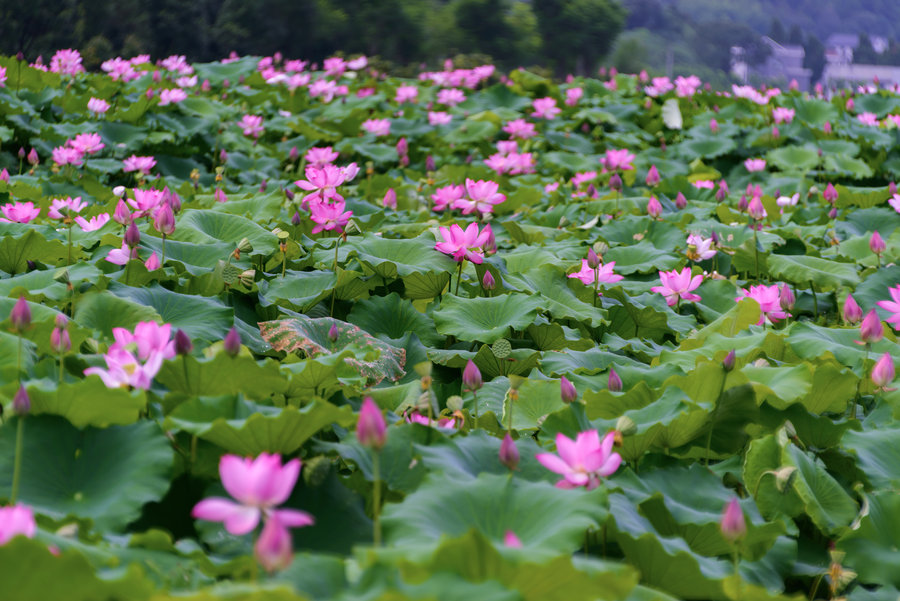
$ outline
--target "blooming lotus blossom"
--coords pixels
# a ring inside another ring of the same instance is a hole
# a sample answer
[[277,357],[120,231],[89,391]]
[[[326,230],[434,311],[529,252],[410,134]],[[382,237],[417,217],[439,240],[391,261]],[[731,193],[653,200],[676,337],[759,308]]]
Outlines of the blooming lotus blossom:
[[191,75],[193,76],[188,76],[176,78],[175,81],[176,85],[180,88],[191,88],[197,85],[198,81],[198,77],[195,75]]
[[282,465],[281,455],[262,453],[256,459],[244,458],[227,454],[220,459],[219,471],[223,487],[237,502],[222,497],[213,497],[202,500],[191,510],[194,518],[210,521],[224,522],[225,529],[236,536],[246,534],[255,529],[261,519],[269,520],[275,517],[278,526],[286,528],[308,526],[314,523],[313,517],[305,512],[292,509],[275,509],[287,501],[295,485],[301,469],[300,459],[293,459]]
[[491,227],[488,223],[480,233],[477,223],[470,223],[464,231],[458,224],[454,224],[449,228],[441,226],[439,230],[443,241],[436,243],[435,249],[451,256],[455,261],[460,262],[467,259],[476,264],[482,264],[484,255],[483,248],[487,246],[492,235]]
[[796,206],[799,201],[799,193],[796,193],[790,196],[779,196],[776,200],[776,205],[783,208],[789,206]]
[[434,203],[432,209],[435,211],[442,211],[449,207],[451,208],[455,202],[463,198],[466,192],[463,185],[449,185],[436,189],[431,198]]
[[437,97],[437,103],[449,106],[454,106],[463,102],[466,100],[466,96],[463,91],[455,88],[443,89],[438,92]]
[[583,88],[579,87],[574,87],[566,90],[566,97],[565,104],[568,106],[573,106],[577,105],[579,101],[583,96],[584,92]]
[[144,263],[146,269],[151,272],[160,269],[161,265],[160,261],[155,251],[150,254],[150,256]]
[[352,211],[345,211],[345,204],[343,200],[339,200],[333,203],[323,201],[311,202],[309,206],[311,213],[311,220],[317,224],[313,229],[312,233],[318,233],[322,231],[329,231],[336,230],[341,234],[352,216]]
[[88,102],[87,107],[90,111],[99,115],[107,112],[110,107],[109,103],[102,99],[92,97]]
[[600,161],[609,171],[625,171],[634,169],[632,162],[635,158],[635,155],[631,153],[626,149],[608,149]]
[[550,120],[556,118],[562,110],[557,107],[555,98],[549,97],[546,97],[533,100],[532,104],[534,111],[533,116],[539,118],[544,118]]
[[453,430],[457,429],[457,424],[454,418],[445,418],[431,419],[426,415],[415,412],[410,412],[405,415],[406,423],[423,425],[424,426],[437,428],[441,430]]
[[594,284],[595,276],[599,283],[614,283],[623,279],[623,276],[613,273],[616,261],[612,261],[601,265],[596,269],[590,267],[587,259],[582,259],[582,263],[581,270],[568,275],[569,278],[576,278],[586,285]]
[[336,188],[342,185],[348,178],[348,171],[332,164],[327,164],[320,167],[312,165],[305,167],[306,180],[298,180],[293,183],[302,189],[312,192],[303,198],[301,205],[305,207],[309,204],[331,200],[344,201],[343,197],[337,192]]
[[108,253],[106,260],[111,263],[118,265],[126,265],[128,261],[134,259],[134,260],[138,259],[138,248],[130,248],[126,242],[123,242],[121,248],[117,249],[111,249]]
[[744,165],[748,172],[756,172],[763,171],[766,166],[766,160],[761,158],[753,159],[749,158],[744,161]]
[[462,209],[463,215],[468,215],[476,211],[482,215],[487,214],[492,212],[494,205],[500,204],[506,200],[506,196],[498,192],[499,184],[489,180],[479,180],[477,181],[467,178],[465,185],[467,196],[453,202],[452,208],[458,209]]
[[146,156],[141,156],[131,155],[131,156],[123,160],[123,172],[138,172],[143,175],[149,175],[151,169],[156,165],[156,161],[154,157]]
[[659,271],[659,275],[662,285],[651,287],[651,291],[661,293],[665,298],[668,306],[674,306],[682,300],[694,302],[702,300],[700,296],[690,292],[698,288],[702,283],[704,277],[700,274],[692,277],[691,270],[688,266],[679,271],[673,270],[668,272],[664,271]]
[[772,113],[775,124],[791,123],[795,115],[795,110],[787,108],[779,107],[775,107],[772,109]]
[[676,78],[674,83],[677,97],[692,97],[696,92],[702,83],[699,77],[695,75],[691,75],[687,77],[680,76]]
[[246,114],[242,118],[238,123],[238,126],[242,128],[242,134],[248,137],[259,138],[262,133],[263,133],[264,129],[262,125],[263,119],[261,116]]
[[695,188],[700,189],[709,189],[711,190],[715,188],[715,183],[711,180],[697,180],[691,183]]
[[160,62],[160,66],[167,70],[176,72],[181,75],[191,75],[194,71],[193,67],[188,62],[184,55],[171,55]]
[[87,220],[80,216],[75,217],[74,220],[84,232],[89,232],[101,229],[110,219],[110,213],[102,213]]
[[312,166],[316,166],[320,167],[334,162],[339,157],[339,153],[333,150],[331,146],[325,147],[313,147],[308,150],[304,157],[308,164]]
[[28,538],[33,538],[36,533],[36,524],[33,513],[31,508],[25,505],[17,504],[17,505],[5,507],[0,507],[0,545],[4,545],[18,535],[24,536]]
[[713,238],[704,239],[700,234],[688,234],[687,241],[688,248],[686,252],[688,258],[693,261],[707,260],[715,256],[717,251],[713,247]]
[[0,67],[0,87],[5,87],[5,83],[7,79],[6,67]]
[[60,166],[68,165],[79,166],[83,163],[83,153],[76,148],[73,148],[69,146],[61,146],[53,148],[51,155],[54,162]]
[[340,77],[347,70],[347,63],[341,57],[331,57],[323,61],[323,68],[326,75]]
[[891,301],[879,301],[875,304],[892,314],[886,321],[892,324],[895,329],[900,329],[900,284],[888,289],[892,299]]
[[379,137],[382,136],[386,136],[390,134],[390,121],[386,119],[368,119],[362,123],[362,127],[369,133]]
[[187,93],[182,89],[178,88],[174,88],[170,89],[163,89],[160,93],[159,106],[164,106],[172,104],[176,104],[184,100],[188,97]]
[[446,112],[440,111],[428,111],[428,121],[430,126],[446,125],[452,121],[452,115]]
[[367,56],[363,55],[347,62],[346,65],[348,69],[356,71],[366,68],[368,64]]
[[311,84],[308,89],[309,95],[312,97],[320,97],[326,103],[330,103],[338,93],[339,86],[334,81],[325,79],[319,79]]
[[763,285],[759,285],[751,286],[749,290],[743,289],[740,290],[741,295],[735,298],[736,302],[739,302],[745,298],[751,298],[759,303],[762,313],[762,315],[756,325],[762,325],[767,321],[774,324],[777,320],[785,319],[791,315],[785,312],[781,304],[781,288],[776,284],[771,286]]
[[125,348],[136,348],[140,360],[145,361],[149,359],[155,354],[159,354],[165,359],[172,359],[175,355],[175,343],[171,336],[171,324],[161,324],[151,321],[146,322],[139,322],[135,327],[133,333],[125,328],[113,328],[112,332],[117,344]]
[[128,198],[127,201],[135,210],[132,218],[137,219],[146,215],[152,215],[160,204],[164,201],[165,194],[162,190],[134,188],[133,192],[134,198]]
[[98,375],[108,388],[132,387],[146,390],[150,388],[153,379],[161,367],[163,359],[162,355],[158,353],[153,353],[146,362],[142,362],[123,346],[115,343],[104,356],[107,368],[91,367],[84,370],[84,375]]
[[99,134],[95,133],[83,133],[78,135],[72,140],[67,141],[68,146],[75,149],[82,154],[95,154],[104,148],[105,146]]
[[600,478],[612,475],[618,468],[622,460],[621,456],[612,450],[615,439],[615,432],[608,432],[601,442],[597,430],[590,430],[578,434],[575,440],[570,439],[561,433],[556,434],[557,455],[550,453],[540,453],[535,457],[543,466],[555,473],[562,475],[563,479],[556,484],[557,488],[569,489],[583,486],[589,491],[599,486]]
[[[674,86],[668,77],[656,77],[651,80],[651,85],[644,87],[645,93],[650,96],[655,97],[663,95],[674,88]],[[614,79],[610,81],[615,81]]]
[[492,155],[484,161],[485,165],[497,172],[498,175],[508,174],[515,175],[525,173],[530,173],[534,171],[535,163],[532,153],[520,153],[514,152],[509,154],[497,153]]
[[80,54],[77,50],[69,49],[61,49],[56,52],[51,59],[49,67],[51,72],[66,75],[74,75],[85,71],[82,65],[82,58]]
[[40,208],[35,206],[33,202],[27,200],[27,202],[5,203],[0,209],[5,217],[0,220],[2,222],[28,223],[35,219],[40,213]]
[[48,217],[55,219],[62,219],[69,218],[78,213],[82,210],[87,207],[87,203],[82,201],[80,196],[75,198],[68,197],[65,199],[53,199],[48,213]]
[[527,139],[534,137],[537,133],[534,124],[528,122],[520,118],[506,123],[503,127],[503,131],[510,135],[512,138]]
[[856,116],[858,121],[864,125],[871,126],[878,126],[879,122],[876,114],[869,112],[864,112]]
[[396,90],[394,101],[400,104],[407,102],[415,102],[418,95],[418,89],[416,86],[404,85],[400,85]]

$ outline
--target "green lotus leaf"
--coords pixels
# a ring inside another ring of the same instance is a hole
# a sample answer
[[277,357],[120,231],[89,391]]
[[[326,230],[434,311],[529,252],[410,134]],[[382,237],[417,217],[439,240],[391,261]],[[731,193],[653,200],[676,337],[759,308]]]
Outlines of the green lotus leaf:
[[768,271],[773,277],[802,286],[811,282],[820,291],[826,291],[838,289],[842,286],[856,286],[860,281],[855,265],[851,263],[841,263],[811,256],[795,255],[782,255],[772,254],[767,259]]
[[155,310],[164,322],[172,325],[173,330],[181,329],[192,338],[212,342],[222,340],[234,322],[233,310],[217,299],[177,293],[168,290],[158,285],[146,286],[141,288],[113,285],[109,291],[119,297]]
[[790,484],[804,505],[804,510],[818,528],[824,533],[831,535],[839,534],[846,530],[856,516],[858,508],[853,499],[825,469],[819,461],[811,459],[805,452],[793,445],[787,445],[782,449],[781,458],[784,466],[797,468]]
[[164,362],[155,380],[174,392],[181,392],[193,396],[212,396],[228,394],[240,391],[250,398],[264,400],[275,394],[288,392],[289,382],[275,361],[256,361],[252,357],[244,356],[231,357],[225,353],[218,353],[211,358],[201,359],[188,355]]
[[867,512],[861,519],[858,526],[839,539],[836,548],[847,553],[843,564],[848,568],[854,570],[861,583],[900,586],[900,576],[894,568],[900,560],[900,553],[896,545],[897,536],[900,536],[900,499],[893,491],[883,490],[866,496],[867,504]]
[[410,301],[403,299],[395,292],[383,297],[373,297],[367,300],[361,300],[356,303],[348,316],[348,321],[375,335],[383,334],[390,339],[398,339],[403,337],[406,332],[414,332],[425,345],[436,346],[441,339],[434,330],[434,324],[431,318],[415,309]]
[[718,157],[727,154],[736,148],[736,144],[731,138],[723,136],[717,136],[715,137],[701,137],[688,140],[677,146],[683,156],[688,160],[712,158]]
[[805,172],[816,167],[819,164],[820,158],[816,149],[807,147],[795,146],[787,146],[769,151],[766,156],[767,162],[786,172],[795,172],[793,171]]
[[510,328],[521,331],[533,323],[538,312],[542,307],[541,300],[535,296],[514,293],[485,298],[466,298],[450,295],[444,297],[439,308],[432,314],[438,333],[456,336],[459,340],[478,341],[490,344],[501,338],[509,338]]
[[[28,269],[28,261],[36,261],[48,264],[52,266],[61,260],[65,260],[67,256],[67,247],[60,240],[47,240],[35,230],[29,230],[20,237],[4,236],[0,242],[0,270],[13,274],[22,273]],[[73,249],[72,256],[77,259],[81,253],[77,249]]]
[[254,248],[253,253],[258,254],[268,254],[274,252],[277,248],[277,239],[272,233],[250,220],[238,215],[192,209],[186,209],[178,216],[176,229],[172,239],[200,244],[205,244],[223,242],[230,244],[234,249],[242,238],[248,238]]
[[83,326],[100,332],[112,340],[112,329],[118,327],[133,329],[136,324],[143,321],[161,322],[162,320],[158,312],[153,308],[125,298],[121,298],[108,291],[89,293],[79,299],[75,310],[74,321]]
[[125,425],[134,423],[138,420],[140,412],[146,408],[146,398],[143,391],[133,391],[123,388],[109,389],[98,377],[60,384],[59,386],[49,386],[46,381],[42,380],[26,386],[31,400],[31,412],[35,414],[43,413],[62,416],[78,428],[90,426],[103,428],[112,425]]

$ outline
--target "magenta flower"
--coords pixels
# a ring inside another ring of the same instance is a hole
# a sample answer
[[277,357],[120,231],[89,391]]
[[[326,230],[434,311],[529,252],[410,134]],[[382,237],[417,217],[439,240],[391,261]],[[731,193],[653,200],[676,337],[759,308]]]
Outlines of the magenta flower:
[[509,548],[522,548],[522,543],[518,536],[511,530],[507,530],[504,535],[504,545]]
[[573,106],[577,105],[579,101],[583,96],[584,92],[583,88],[579,87],[574,87],[566,90],[566,97],[565,104],[568,106]]
[[304,158],[310,166],[314,166],[321,167],[332,163],[338,158],[339,153],[333,150],[331,146],[325,147],[313,147],[308,150]]
[[323,68],[326,75],[340,77],[347,70],[347,63],[341,57],[331,57],[323,61]]
[[900,213],[900,194],[894,194],[888,201],[889,205],[897,212]]
[[536,136],[536,130],[534,124],[528,122],[521,118],[509,122],[504,125],[503,131],[509,134],[512,138],[527,139]]
[[390,134],[390,121],[386,119],[368,119],[362,123],[362,126],[365,131],[376,136],[386,136]]
[[61,49],[56,52],[51,59],[49,67],[51,72],[68,75],[74,75],[85,71],[82,65],[82,58],[80,54],[77,50],[69,49]]
[[701,79],[695,75],[691,75],[687,77],[680,76],[676,78],[674,83],[677,97],[692,97],[701,85]]
[[75,217],[74,221],[81,227],[82,231],[87,232],[95,231],[101,229],[110,219],[109,213],[102,213],[87,220],[80,216]]
[[146,269],[151,272],[161,268],[161,264],[158,257],[155,251],[150,254],[150,256],[144,263]]
[[556,437],[556,441],[558,456],[551,453],[540,453],[535,457],[544,467],[564,477],[555,485],[559,488],[569,489],[584,486],[588,491],[596,488],[600,482],[600,478],[609,476],[617,470],[622,460],[618,453],[612,451],[616,432],[608,432],[601,443],[597,430],[590,430],[578,434],[574,441],[559,432]]
[[263,119],[261,116],[246,114],[242,118],[238,123],[238,126],[242,128],[242,134],[248,137],[259,138],[262,133],[263,133],[264,129],[262,125]]
[[893,381],[895,376],[895,367],[891,355],[886,352],[878,360],[872,370],[871,378],[878,390],[889,391],[897,390],[894,388],[889,388],[887,385]]
[[69,165],[80,166],[83,161],[83,153],[76,148],[73,148],[69,146],[60,146],[53,149],[51,153],[52,160],[59,166]]
[[568,278],[576,278],[586,285],[594,283],[595,275],[600,283],[614,283],[623,279],[623,276],[612,273],[615,266],[615,260],[601,265],[596,270],[590,267],[588,263],[588,259],[582,259],[582,266],[580,271],[569,274]]
[[449,106],[454,106],[463,102],[467,99],[464,91],[454,88],[443,89],[438,92],[437,97],[437,103]]
[[744,515],[737,498],[732,498],[727,505],[720,521],[720,529],[724,538],[731,542],[735,542],[746,534],[747,529]]
[[656,219],[660,217],[663,211],[663,207],[659,201],[655,196],[651,196],[648,202],[647,206],[647,210],[648,214],[651,218]]
[[674,306],[682,300],[694,302],[700,301],[701,297],[690,292],[698,288],[702,283],[704,277],[700,274],[692,277],[690,267],[685,267],[679,272],[675,270],[668,272],[660,271],[659,275],[662,285],[652,287],[651,291],[661,293],[665,298],[668,306]]
[[484,215],[492,212],[494,205],[500,204],[506,200],[506,196],[498,192],[499,186],[498,182],[481,180],[475,181],[467,178],[465,185],[467,197],[455,200],[451,208],[462,209],[462,215],[468,215],[476,211],[482,215]]
[[159,106],[164,106],[172,104],[176,104],[188,98],[187,92],[180,88],[174,88],[172,89],[165,89],[161,90],[159,98]]
[[323,201],[310,203],[311,220],[317,224],[313,229],[311,233],[336,230],[340,233],[343,233],[345,227],[352,216],[352,211],[345,211],[345,204],[343,200],[339,200],[333,203]]
[[851,295],[848,295],[845,301],[842,314],[844,321],[850,324],[855,324],[860,322],[863,318],[862,309]]
[[53,199],[50,207],[48,211],[48,217],[55,219],[63,219],[70,218],[82,210],[87,207],[87,203],[83,202],[80,196],[75,198],[68,197],[65,199]]
[[5,87],[5,83],[7,79],[6,67],[0,67],[0,87]]
[[895,329],[900,329],[900,285],[898,285],[888,289],[893,301],[878,301],[876,304],[883,309],[893,314],[885,321],[892,324]]
[[16,505],[0,508],[0,546],[5,544],[18,535],[22,535],[28,538],[33,538],[36,532],[36,524],[33,513],[30,507],[23,505]]
[[123,161],[123,172],[138,172],[144,175],[149,175],[150,171],[156,164],[155,158],[147,156],[140,156],[132,155]]
[[27,201],[28,202],[6,203],[0,209],[6,218],[0,220],[4,222],[28,223],[35,219],[40,213],[40,208],[35,206],[33,202]]
[[136,210],[132,218],[137,219],[146,215],[152,215],[163,202],[165,195],[164,191],[153,189],[143,189],[135,188],[133,191],[134,198],[127,199],[128,204]]
[[176,227],[174,213],[171,206],[166,202],[162,202],[156,210],[153,217],[153,225],[156,230],[165,236],[171,235],[175,230]]
[[418,95],[418,89],[416,86],[402,85],[396,89],[395,97],[394,101],[400,104],[407,102],[415,102]]
[[82,154],[95,154],[104,148],[105,144],[103,143],[99,134],[95,133],[84,133],[76,135],[74,139],[67,142],[68,146],[75,149]]
[[436,189],[431,198],[434,203],[432,207],[434,211],[442,211],[449,207],[452,207],[456,201],[462,199],[466,192],[463,185],[449,185]]
[[862,125],[873,126],[877,126],[879,122],[876,114],[869,112],[864,112],[856,116],[858,120]]
[[753,159],[754,158],[749,158],[744,161],[744,165],[748,172],[756,172],[763,171],[766,166],[766,160],[761,158]]
[[121,248],[117,249],[111,249],[106,258],[108,262],[118,265],[126,265],[129,260],[136,259],[138,258],[138,252],[137,248],[129,248],[126,242],[123,242]]
[[347,179],[347,173],[341,167],[330,164],[319,167],[313,165],[307,166],[305,172],[307,180],[298,180],[293,183],[302,189],[311,192],[302,199],[301,206],[305,207],[309,204],[331,200],[344,201],[343,197],[337,193],[336,188],[343,184]]
[[467,259],[476,264],[481,264],[483,260],[483,249],[487,244],[492,234],[491,228],[488,223],[480,233],[477,224],[473,222],[464,230],[457,224],[453,224],[450,228],[442,227],[438,229],[444,241],[436,243],[435,249],[441,252],[452,256],[455,261],[460,262]]
[[634,169],[632,162],[635,158],[635,155],[631,153],[626,149],[608,149],[600,161],[609,171],[625,171]]
[[285,528],[308,526],[314,523],[313,517],[306,512],[290,509],[274,509],[287,501],[295,485],[301,469],[300,459],[290,460],[282,466],[281,455],[262,453],[256,459],[242,458],[235,455],[225,455],[220,459],[219,471],[223,487],[237,502],[222,497],[213,497],[202,500],[193,509],[192,514],[195,518],[210,521],[224,522],[225,528],[230,534],[244,535],[255,529],[261,518],[278,520],[276,524]]
[[778,107],[772,109],[773,117],[775,124],[787,123],[791,123],[795,115],[795,110],[793,109]]
[[555,98],[550,97],[545,97],[543,98],[535,99],[532,104],[534,111],[533,116],[539,118],[544,118],[549,120],[553,119],[560,114],[561,110],[557,107]]
[[741,296],[735,298],[736,302],[739,302],[745,298],[752,298],[758,302],[762,312],[762,316],[756,325],[762,325],[768,320],[771,324],[778,320],[787,318],[791,315],[784,311],[781,305],[781,291],[779,286],[776,284],[771,286],[761,285],[751,286],[749,291],[745,289],[740,290]]
[[381,449],[386,443],[386,423],[382,413],[371,397],[366,397],[363,402],[361,408],[356,429],[357,438],[362,445],[373,448],[377,451]]

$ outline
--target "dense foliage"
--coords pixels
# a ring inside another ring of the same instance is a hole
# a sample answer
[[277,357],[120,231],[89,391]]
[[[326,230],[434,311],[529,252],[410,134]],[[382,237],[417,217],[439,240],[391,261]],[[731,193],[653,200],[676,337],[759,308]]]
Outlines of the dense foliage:
[[520,69],[504,75],[490,66],[425,73],[418,79],[385,78],[360,58],[328,60],[315,72],[304,62],[250,56],[212,63],[111,61],[103,73],[82,73],[77,52],[59,52],[46,67],[0,57],[0,394],[4,408],[0,439],[0,577],[7,599],[348,599],[648,600],[656,599],[898,598],[900,396],[892,385],[900,314],[900,197],[889,182],[900,173],[900,96],[875,89],[833,100],[777,90],[705,91],[698,79],[574,79],[562,85]]

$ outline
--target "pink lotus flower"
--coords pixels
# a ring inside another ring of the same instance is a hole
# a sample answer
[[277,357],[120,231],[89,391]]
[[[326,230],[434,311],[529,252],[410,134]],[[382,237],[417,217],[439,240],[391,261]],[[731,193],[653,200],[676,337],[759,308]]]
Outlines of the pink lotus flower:
[[746,534],[747,529],[744,515],[737,498],[732,498],[727,505],[720,521],[720,530],[724,538],[731,542],[735,542]]
[[361,56],[346,62],[346,65],[348,69],[356,71],[363,69],[368,65],[368,61],[367,56],[363,55]]
[[848,295],[843,308],[842,314],[844,321],[850,324],[855,324],[860,322],[863,318],[862,309],[851,295]]
[[103,143],[99,134],[93,133],[84,133],[76,135],[74,139],[67,142],[68,146],[75,149],[82,154],[95,154],[104,148],[105,144]]
[[509,122],[504,125],[503,131],[509,134],[512,138],[527,139],[535,136],[537,132],[534,125],[520,118]]
[[700,189],[708,189],[712,190],[715,186],[715,182],[711,180],[695,180],[692,184],[695,188]]
[[668,306],[675,306],[682,299],[687,301],[696,302],[702,300],[700,296],[690,293],[702,284],[703,278],[701,274],[692,277],[690,267],[684,267],[681,272],[674,270],[668,272],[660,271],[659,275],[662,285],[652,287],[651,291],[660,293],[665,297]]
[[437,97],[437,102],[451,107],[466,101],[466,94],[461,90],[454,88],[449,89],[443,89],[438,92]]
[[600,162],[605,166],[607,170],[614,171],[625,171],[634,169],[632,162],[635,158],[635,155],[631,153],[626,149],[608,149]]
[[309,204],[331,200],[344,201],[343,197],[335,190],[348,179],[348,172],[337,166],[328,164],[320,167],[312,165],[306,167],[305,174],[307,179],[293,182],[301,189],[312,192],[303,198],[301,205],[305,207]]
[[878,390],[889,391],[897,390],[894,388],[889,388],[887,385],[893,381],[895,376],[895,367],[891,355],[886,352],[878,360],[872,370],[871,377],[872,380]]
[[[864,317],[860,325],[860,331],[861,341],[855,341],[859,344],[871,344],[880,341],[884,335],[884,327],[876,311],[872,309]],[[895,304],[888,301],[880,301],[878,304],[884,303],[890,306]]]
[[491,227],[488,223],[480,233],[477,223],[470,223],[464,231],[458,224],[454,224],[449,228],[443,226],[438,229],[444,241],[436,243],[435,249],[441,252],[452,256],[455,261],[460,262],[467,259],[476,264],[481,264],[483,260],[483,249],[488,243],[492,235]]
[[309,206],[311,213],[311,220],[317,224],[312,231],[313,234],[323,231],[328,231],[337,230],[339,233],[343,233],[345,227],[352,216],[352,211],[345,211],[345,204],[343,200],[339,200],[333,203],[323,201],[311,202]]
[[365,131],[378,137],[382,136],[386,136],[390,134],[390,121],[386,119],[368,119],[362,123],[362,126]]
[[504,545],[509,548],[522,548],[522,542],[514,532],[510,530],[507,530],[504,535]]
[[776,125],[784,123],[791,123],[795,115],[795,110],[787,108],[779,107],[774,107],[772,111],[774,121]]
[[333,150],[331,146],[325,147],[313,147],[308,150],[304,158],[310,166],[314,166],[321,167],[325,165],[331,164],[339,157],[339,153]]
[[142,189],[136,188],[133,190],[134,198],[127,199],[128,204],[136,210],[132,218],[137,219],[144,216],[153,214],[163,201],[165,196],[163,190],[149,189]]
[[900,213],[900,194],[894,194],[888,201],[889,205],[897,212]]
[[144,175],[149,175],[150,171],[156,164],[155,158],[147,156],[140,156],[132,155],[123,161],[123,172],[138,172]]
[[0,508],[0,545],[4,545],[18,535],[22,535],[28,538],[33,538],[36,533],[36,524],[33,513],[30,507],[23,505],[14,505]]
[[101,65],[101,69],[108,74],[113,81],[120,81],[127,82],[139,77],[131,62],[123,59],[120,56],[103,62]]
[[465,194],[465,189],[463,185],[449,185],[436,189],[431,198],[434,203],[432,207],[434,211],[442,211],[449,207],[451,208],[455,202],[463,198]]
[[5,87],[5,83],[7,79],[6,67],[0,67],[0,87]]
[[766,168],[766,163],[765,159],[760,158],[756,159],[749,158],[744,161],[744,165],[748,172],[757,172],[762,171]]
[[262,125],[263,119],[261,116],[246,114],[242,118],[238,123],[238,126],[242,128],[242,134],[248,137],[259,138],[262,133],[263,133],[264,129]]
[[109,213],[102,213],[87,220],[80,216],[75,217],[74,220],[84,232],[89,232],[101,229],[104,225],[110,221],[110,217]]
[[347,63],[341,57],[331,57],[323,61],[323,68],[326,75],[340,77],[347,70]]
[[187,92],[180,88],[174,88],[172,89],[163,89],[160,93],[159,106],[164,106],[172,104],[176,104],[188,98]]
[[144,263],[146,269],[151,272],[160,269],[161,264],[157,255],[155,251],[150,254],[150,256]]
[[51,72],[68,75],[74,75],[85,71],[82,65],[82,58],[80,54],[77,50],[69,49],[61,49],[56,52],[51,59],[49,68]]
[[878,301],[876,304],[883,309],[893,314],[885,321],[892,324],[895,329],[900,329],[900,285],[898,285],[888,289],[893,301]]
[[600,482],[600,478],[612,475],[618,468],[622,460],[618,453],[612,451],[616,432],[608,432],[601,443],[597,430],[590,430],[578,434],[574,441],[559,432],[556,437],[556,441],[558,456],[551,453],[540,453],[535,457],[544,467],[564,477],[555,485],[559,488],[569,489],[584,486],[588,491],[596,488]]
[[566,95],[565,104],[568,106],[573,106],[577,105],[579,101],[583,96],[584,92],[583,88],[579,87],[574,87],[566,90]]
[[130,248],[124,241],[120,249],[111,249],[108,253],[106,260],[117,265],[126,265],[129,260],[136,259],[138,258],[138,248]]
[[415,102],[418,95],[418,90],[417,86],[403,85],[397,88],[394,99],[398,104],[402,104],[406,102]]
[[689,259],[693,261],[707,260],[715,256],[717,251],[712,247],[713,243],[713,238],[705,239],[698,234],[689,234],[687,240],[688,249],[686,254]]
[[40,213],[40,208],[35,206],[33,202],[27,201],[28,202],[6,203],[0,209],[5,217],[4,219],[0,219],[3,222],[28,223],[35,219]]
[[213,497],[202,500],[192,509],[193,518],[210,521],[223,522],[227,531],[235,535],[247,534],[256,528],[261,518],[268,520],[276,518],[276,528],[311,526],[315,520],[307,512],[291,509],[274,509],[287,501],[295,485],[301,469],[300,459],[290,460],[282,466],[281,455],[262,453],[256,459],[242,458],[235,455],[225,455],[220,459],[219,470],[222,483],[227,492],[238,502],[219,497]]
[[53,199],[50,207],[48,211],[48,217],[55,219],[63,219],[70,218],[82,210],[87,207],[87,203],[83,202],[80,196],[75,198],[68,197],[65,199]]
[[651,218],[656,219],[660,217],[663,211],[663,207],[659,201],[655,196],[651,196],[648,202],[647,206],[647,210],[648,214]]
[[61,146],[53,148],[51,155],[53,160],[57,165],[62,166],[67,165],[80,166],[83,161],[83,153],[78,149],[67,146]]
[[174,213],[171,206],[168,202],[162,202],[153,214],[153,225],[156,230],[165,236],[171,235],[175,230],[176,227]]
[[413,412],[407,414],[405,417],[406,422],[412,424],[417,424],[429,427],[433,427],[442,430],[455,430],[457,427],[456,421],[452,418],[429,419],[427,415],[420,414],[420,413]]
[[787,318],[791,315],[784,311],[781,305],[781,291],[779,286],[776,284],[771,286],[761,285],[751,286],[749,291],[745,289],[740,290],[741,296],[736,297],[736,302],[739,302],[745,298],[751,298],[759,303],[762,312],[762,316],[756,325],[763,325],[767,319],[770,323],[774,323],[778,320]]
[[126,349],[136,349],[140,360],[145,361],[158,354],[164,359],[171,359],[175,357],[175,344],[171,336],[171,324],[158,324],[149,320],[148,322],[139,322],[135,327],[133,333],[125,328],[113,328],[112,332],[117,344]]
[[356,429],[356,435],[358,440],[363,446],[370,447],[378,451],[386,444],[387,433],[386,428],[386,423],[382,413],[371,397],[366,397],[363,402],[361,408]]
[[595,275],[600,283],[614,283],[623,279],[623,276],[612,273],[615,266],[615,260],[601,265],[597,270],[590,267],[587,259],[582,259],[582,267],[580,271],[568,275],[569,278],[576,278],[586,285],[594,283]]
[[764,207],[759,196],[753,196],[748,205],[748,213],[753,220],[760,221],[767,217],[767,212]]
[[452,117],[449,113],[441,111],[428,111],[428,119],[429,125],[434,126],[444,125],[449,123],[452,121]]
[[561,111],[562,110],[557,107],[555,98],[549,97],[546,97],[533,100],[532,105],[534,110],[533,117],[540,118],[544,118],[550,120],[558,116]]
[[506,196],[498,192],[499,184],[496,182],[488,180],[481,180],[475,181],[467,178],[465,185],[466,191],[468,196],[454,201],[452,208],[462,209],[462,215],[468,215],[476,211],[482,215],[488,214],[492,212],[494,206],[503,202],[506,200]]
[[696,92],[702,83],[699,77],[695,75],[691,75],[686,78],[682,76],[680,76],[675,79],[675,84],[676,96],[681,97],[692,97]]
[[857,116],[858,121],[862,124],[868,126],[877,126],[879,122],[877,117],[874,113],[868,112],[863,112]]
[[163,357],[160,353],[153,353],[145,363],[140,362],[134,355],[121,344],[113,344],[104,357],[107,366],[105,370],[99,367],[91,367],[84,370],[85,375],[98,375],[108,388],[132,387],[146,390],[150,388],[153,379],[158,372],[162,365]]

